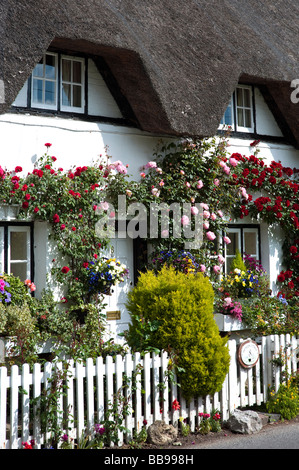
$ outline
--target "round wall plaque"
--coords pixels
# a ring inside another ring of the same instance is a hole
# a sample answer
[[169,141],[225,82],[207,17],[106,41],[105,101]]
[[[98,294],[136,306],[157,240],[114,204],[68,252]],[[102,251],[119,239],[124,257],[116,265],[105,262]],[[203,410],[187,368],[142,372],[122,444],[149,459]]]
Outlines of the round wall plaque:
[[258,362],[259,356],[259,349],[258,344],[254,341],[250,339],[247,340],[241,343],[238,349],[238,359],[240,364],[245,368],[250,368],[254,366]]

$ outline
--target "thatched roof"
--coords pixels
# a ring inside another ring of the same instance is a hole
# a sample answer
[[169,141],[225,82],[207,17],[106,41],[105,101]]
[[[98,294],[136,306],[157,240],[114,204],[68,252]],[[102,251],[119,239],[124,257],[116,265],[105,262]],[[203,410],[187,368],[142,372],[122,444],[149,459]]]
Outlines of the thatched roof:
[[0,104],[0,113],[7,111],[23,84],[42,55],[51,45],[62,49],[89,53],[103,57],[132,108],[141,129],[175,135],[205,136],[214,134],[238,81],[245,80],[264,85],[277,116],[282,113],[291,135],[299,145],[299,104],[293,104],[290,99],[290,81],[299,77],[299,7],[296,0],[200,0],[65,0],[61,1],[3,0],[0,6],[0,77],[4,82],[5,99]]

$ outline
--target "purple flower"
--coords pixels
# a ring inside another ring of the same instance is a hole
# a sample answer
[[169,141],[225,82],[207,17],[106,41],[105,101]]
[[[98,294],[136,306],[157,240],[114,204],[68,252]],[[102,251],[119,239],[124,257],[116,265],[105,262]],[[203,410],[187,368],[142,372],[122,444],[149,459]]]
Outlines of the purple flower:
[[103,425],[102,427],[100,424],[95,424],[95,432],[98,434],[103,435],[105,433],[105,429]]

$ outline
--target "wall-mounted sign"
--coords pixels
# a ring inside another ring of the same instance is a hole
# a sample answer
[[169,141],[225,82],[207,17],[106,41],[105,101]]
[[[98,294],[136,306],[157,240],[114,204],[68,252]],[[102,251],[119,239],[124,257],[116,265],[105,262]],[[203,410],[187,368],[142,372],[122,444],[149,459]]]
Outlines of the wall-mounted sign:
[[237,352],[238,358],[239,363],[245,368],[250,368],[254,366],[258,362],[259,356],[259,348],[258,344],[254,341],[250,339],[248,339],[240,344]]
[[121,312],[118,310],[114,310],[116,311],[108,311],[106,312],[106,316],[107,320],[117,320],[121,319]]

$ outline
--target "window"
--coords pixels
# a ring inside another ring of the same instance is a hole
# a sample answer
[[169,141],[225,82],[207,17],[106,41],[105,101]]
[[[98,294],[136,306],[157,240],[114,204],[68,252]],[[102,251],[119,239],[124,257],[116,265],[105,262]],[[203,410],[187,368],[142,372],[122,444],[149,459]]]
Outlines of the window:
[[69,57],[61,57],[61,109],[66,111],[71,110],[75,108],[79,111],[83,112],[83,79],[84,63],[83,59],[76,59]]
[[257,260],[260,260],[260,243],[259,226],[252,226],[248,227],[244,226],[230,226],[227,231],[227,234],[231,241],[232,242],[224,246],[225,254],[225,272],[229,274],[231,263],[236,254],[236,251],[239,250],[242,255],[246,254]]
[[27,279],[32,279],[33,275],[32,268],[32,256],[31,251],[32,247],[31,238],[31,226],[27,225],[9,225],[4,223],[0,225],[0,272],[5,272],[18,277],[23,281]]
[[46,53],[39,63],[37,64],[32,73],[31,80],[31,106],[34,108],[41,108],[45,109],[67,111],[84,113],[84,59],[67,56],[60,56],[54,53]]
[[54,54],[45,54],[44,56],[34,69],[32,75],[32,81],[31,98],[32,106],[50,109],[57,109],[57,56]]
[[220,123],[220,128],[223,128],[223,126],[231,126],[233,130],[240,132],[254,132],[254,124],[252,88],[251,86],[239,85],[236,89],[228,106]]

